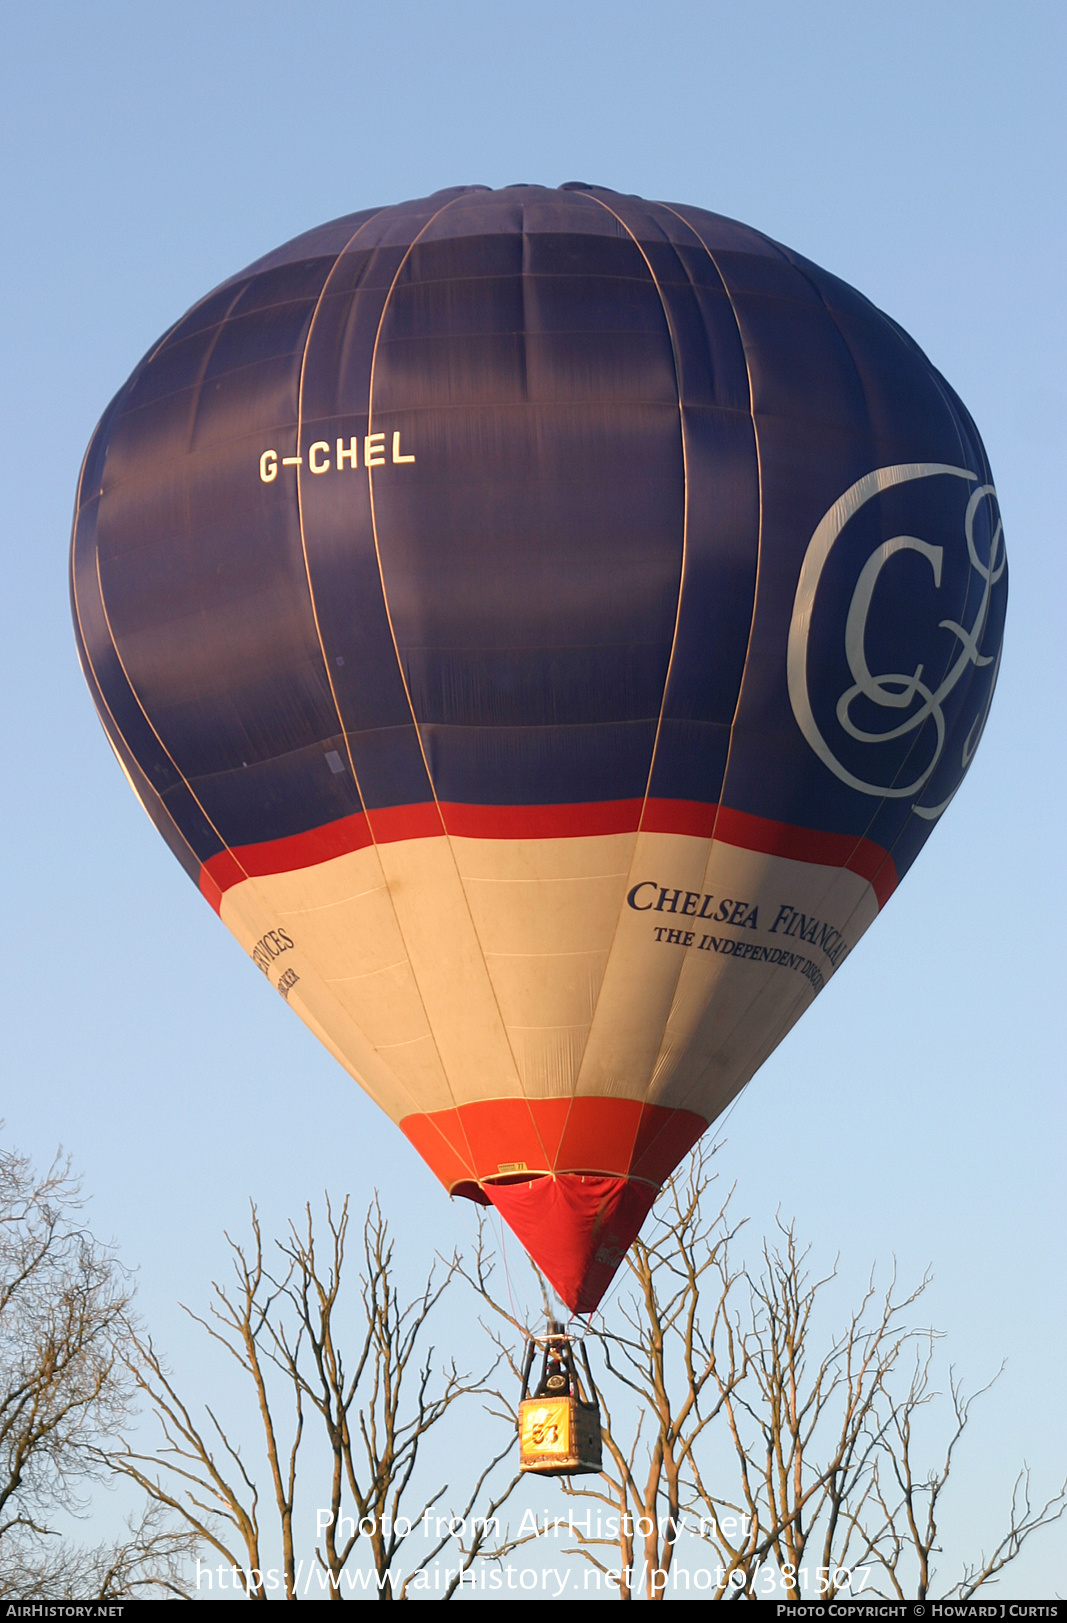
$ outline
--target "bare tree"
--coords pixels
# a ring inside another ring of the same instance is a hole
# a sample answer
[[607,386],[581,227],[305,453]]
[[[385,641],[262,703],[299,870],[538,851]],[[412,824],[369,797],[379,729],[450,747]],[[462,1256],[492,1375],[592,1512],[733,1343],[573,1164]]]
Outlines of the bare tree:
[[[636,1241],[627,1258],[628,1279],[598,1333],[610,1377],[601,1393],[604,1450],[611,1461],[595,1487],[575,1478],[564,1491],[611,1510],[611,1537],[579,1533],[579,1553],[610,1577],[620,1598],[665,1599],[681,1540],[695,1536],[715,1557],[707,1598],[746,1599],[773,1594],[824,1600],[843,1593],[923,1599],[931,1592],[942,1502],[974,1400],[950,1374],[951,1433],[939,1467],[919,1467],[914,1422],[934,1401],[935,1332],[915,1327],[914,1314],[930,1278],[911,1291],[876,1291],[873,1278],[837,1333],[824,1323],[836,1269],[814,1276],[792,1225],[780,1224],[754,1272],[730,1261],[740,1226],[729,1221],[727,1202],[703,1216],[712,1179],[708,1152],[700,1145],[654,1209],[648,1238]],[[1014,1488],[1006,1530],[991,1552],[967,1561],[943,1596],[969,1598],[1008,1567],[1032,1535],[1067,1510],[1067,1484],[1037,1507],[1031,1504],[1029,1472],[1023,1470]]]
[[[875,1291],[873,1273],[861,1300],[836,1334],[820,1324],[818,1311],[837,1270],[813,1277],[792,1225],[779,1223],[777,1241],[764,1243],[760,1272],[744,1275],[744,1289],[732,1307],[736,1335],[745,1348],[747,1379],[723,1398],[733,1468],[719,1454],[706,1469],[695,1457],[692,1483],[700,1530],[716,1551],[720,1595],[734,1587],[745,1596],[784,1592],[791,1599],[831,1599],[841,1593],[926,1599],[933,1577],[931,1557],[938,1549],[938,1510],[973,1403],[950,1373],[953,1430],[939,1469],[916,1471],[915,1420],[938,1396],[931,1381],[939,1335],[913,1325],[914,1308],[929,1286],[929,1275],[913,1291],[898,1291],[895,1275],[885,1293]],[[1013,1561],[1032,1534],[1065,1513],[1067,1483],[1036,1512],[1029,1503],[1029,1475],[1023,1473],[1011,1505],[1008,1529],[991,1556],[964,1563],[962,1577],[941,1596],[971,1595]],[[727,1526],[745,1536],[727,1537]]]
[[[689,1585],[688,1565],[712,1555],[707,1599],[828,1599],[840,1594],[925,1599],[934,1583],[943,1501],[974,1402],[949,1375],[950,1435],[937,1467],[922,1466],[915,1428],[921,1414],[937,1412],[933,1370],[940,1338],[914,1321],[929,1278],[912,1290],[875,1289],[874,1275],[835,1331],[831,1314],[840,1294],[836,1266],[816,1275],[792,1225],[780,1223],[753,1270],[734,1262],[741,1227],[712,1196],[712,1150],[698,1145],[687,1167],[664,1192],[626,1260],[624,1283],[591,1333],[601,1342],[605,1371],[599,1387],[605,1467],[600,1477],[563,1479],[563,1493],[582,1510],[564,1519],[580,1554],[618,1598],[660,1600]],[[1065,1514],[1067,1484],[1040,1505],[1031,1504],[1029,1473],[1023,1470],[1009,1506],[1006,1530],[989,1553],[961,1561],[960,1576],[939,1593],[967,1599],[1005,1570],[1033,1534]],[[496,1301],[491,1256],[483,1242],[465,1275],[493,1314],[492,1335],[517,1372],[516,1334],[530,1329]]]
[[[410,1300],[402,1303],[396,1280],[392,1240],[375,1198],[364,1222],[358,1309],[352,1315],[342,1298],[349,1227],[348,1202],[337,1216],[327,1202],[325,1248],[318,1247],[311,1212],[274,1247],[271,1269],[254,1207],[250,1248],[230,1242],[235,1280],[228,1286],[216,1284],[209,1318],[191,1315],[234,1360],[254,1391],[273,1515],[265,1524],[260,1486],[236,1439],[236,1428],[207,1407],[204,1422],[194,1416],[149,1338],[137,1337],[129,1373],[153,1406],[163,1428],[164,1444],[155,1455],[127,1448],[120,1465],[157,1502],[170,1508],[225,1559],[217,1577],[261,1600],[277,1587],[291,1600],[310,1594],[376,1593],[382,1599],[403,1598],[450,1540],[460,1549],[459,1566],[440,1598],[450,1598],[477,1556],[492,1556],[497,1513],[514,1482],[495,1494],[464,1543],[447,1531],[442,1539],[431,1513],[449,1491],[447,1483],[427,1493],[416,1476],[422,1447],[458,1403],[482,1393],[491,1370],[476,1378],[459,1371],[453,1361],[437,1367],[427,1337],[431,1319],[455,1278],[458,1260],[445,1261]],[[318,1542],[313,1556],[299,1556],[295,1520],[300,1462],[316,1493]],[[465,1491],[463,1508],[443,1519],[448,1527],[466,1523],[493,1472],[511,1449],[511,1436]],[[433,1522],[434,1541],[407,1564],[400,1557],[418,1527],[426,1534]],[[280,1545],[280,1567],[270,1568],[267,1552]],[[370,1552],[370,1573],[357,1565],[363,1552]]]
[[648,1599],[662,1599],[666,1592],[700,1444],[747,1373],[747,1351],[726,1309],[734,1283],[728,1259],[729,1242],[737,1231],[728,1221],[728,1201],[706,1213],[714,1146],[700,1146],[652,1214],[647,1238],[637,1238],[627,1258],[630,1292],[616,1299],[612,1326],[599,1334],[607,1373],[629,1396],[636,1414],[627,1440],[606,1402],[607,1381],[602,1383],[603,1442],[612,1465],[603,1474],[600,1490],[566,1483],[564,1491],[574,1498],[598,1501],[610,1507],[618,1527],[618,1563],[607,1564],[595,1547],[607,1542],[578,1528],[581,1552],[603,1572],[615,1571],[620,1598],[627,1599],[640,1587]]
[[84,1547],[63,1539],[49,1546],[24,1544],[6,1553],[0,1564],[0,1594],[25,1601],[55,1601],[106,1602],[136,1598],[173,1599],[189,1598],[188,1568],[198,1546],[185,1527],[175,1527],[159,1506],[148,1505],[140,1514],[130,1514],[121,1537]]
[[[936,1576],[934,1557],[941,1553],[939,1518],[942,1497],[949,1483],[957,1449],[969,1424],[972,1405],[998,1380],[1004,1366],[987,1386],[968,1396],[951,1369],[948,1382],[952,1416],[950,1434],[938,1465],[924,1470],[915,1464],[915,1423],[919,1414],[939,1396],[932,1384],[932,1345],[923,1358],[917,1358],[908,1391],[890,1412],[887,1441],[873,1491],[882,1513],[884,1532],[873,1550],[889,1595],[904,1599],[906,1589],[913,1591],[913,1599],[926,1600]],[[1008,1507],[1006,1529],[992,1549],[963,1562],[958,1578],[939,1593],[942,1599],[970,1600],[982,1586],[993,1583],[1015,1559],[1032,1533],[1059,1520],[1067,1510],[1067,1483],[1036,1508],[1031,1501],[1031,1472],[1024,1466],[1015,1480]],[[881,1485],[887,1479],[892,1484],[888,1498]]]
[[[182,1560],[199,1544],[222,1557],[207,1584],[264,1601],[280,1590],[287,1598],[453,1598],[478,1562],[497,1560],[546,1531],[501,1532],[499,1515],[518,1479],[504,1468],[515,1441],[515,1394],[490,1388],[499,1365],[519,1383],[520,1345],[532,1328],[498,1301],[485,1230],[470,1260],[441,1257],[420,1290],[402,1294],[387,1224],[375,1199],[360,1234],[354,1291],[348,1203],[315,1230],[311,1214],[267,1248],[253,1207],[251,1244],[230,1243],[233,1273],[204,1316],[190,1315],[234,1362],[253,1404],[261,1457],[253,1464],[239,1418],[216,1403],[194,1413],[150,1340],[129,1318],[129,1287],[115,1260],[69,1217],[76,1190],[63,1166],[35,1185],[24,1162],[3,1161],[1,1347],[15,1375],[0,1398],[0,1438],[7,1475],[0,1482],[0,1583],[17,1594],[116,1597],[155,1584],[157,1593],[182,1593]],[[1032,1536],[1067,1510],[1067,1487],[1035,1504],[1026,1468],[1016,1481],[1003,1534],[942,1581],[944,1505],[975,1400],[949,1372],[946,1439],[930,1467],[926,1439],[938,1411],[935,1372],[939,1337],[914,1322],[928,1279],[913,1290],[867,1288],[832,1328],[841,1289],[835,1267],[817,1273],[791,1225],[780,1223],[752,1269],[737,1263],[741,1226],[713,1196],[712,1150],[700,1148],[664,1193],[626,1261],[622,1287],[588,1333],[600,1342],[604,1472],[563,1481],[567,1551],[618,1598],[660,1600],[687,1587],[695,1557],[709,1599],[972,1596],[1004,1574]],[[62,1502],[108,1465],[140,1485],[154,1508],[122,1541],[90,1551],[50,1550],[45,1507]],[[481,1296],[495,1353],[477,1377],[436,1360],[429,1330],[461,1275]],[[488,1410],[502,1423],[500,1446],[473,1459],[470,1447],[452,1448],[449,1482],[426,1480],[426,1439],[449,1435],[444,1422]],[[163,1429],[160,1448],[106,1445],[136,1395],[148,1399]],[[298,1491],[318,1508],[314,1545],[298,1520]],[[447,1550],[445,1580],[428,1571]]]
[[717,1469],[715,1479],[733,1484],[718,1491],[709,1486],[709,1471],[694,1460],[693,1484],[702,1533],[716,1550],[719,1592],[757,1593],[761,1573],[766,1588],[776,1576],[789,1597],[799,1599],[810,1583],[819,1596],[833,1596],[843,1586],[850,1564],[870,1563],[883,1527],[875,1490],[877,1461],[886,1444],[886,1424],[893,1405],[888,1381],[916,1334],[905,1318],[927,1284],[898,1299],[893,1286],[879,1299],[872,1282],[841,1330],[820,1343],[815,1311],[835,1272],[812,1280],[792,1226],[779,1225],[779,1243],[764,1243],[762,1270],[755,1276],[746,1273],[732,1309],[737,1335],[745,1347],[747,1378],[742,1389],[725,1395],[724,1406],[734,1470]]
[[107,1453],[118,1429],[130,1419],[132,1391],[120,1354],[130,1323],[132,1287],[113,1250],[96,1241],[83,1222],[84,1200],[68,1161],[58,1157],[46,1174],[37,1175],[28,1159],[11,1150],[0,1152],[0,1591],[13,1598],[112,1599],[139,1593],[182,1594],[181,1570],[191,1548],[188,1531],[170,1528],[154,1508],[129,1524],[124,1537],[85,1549],[62,1537],[54,1524],[57,1511],[86,1513],[92,1488],[108,1476]]

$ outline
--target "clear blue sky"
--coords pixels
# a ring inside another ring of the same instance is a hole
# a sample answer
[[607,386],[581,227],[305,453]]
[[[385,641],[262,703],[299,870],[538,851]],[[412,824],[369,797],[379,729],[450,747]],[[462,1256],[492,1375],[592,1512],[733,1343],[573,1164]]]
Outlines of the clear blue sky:
[[[1050,1489],[1067,1465],[1062,1373],[1065,1326],[1063,828],[1067,575],[1062,524],[1067,399],[1064,308],[1067,10],[1058,3],[839,3],[499,4],[239,3],[75,6],[8,7],[0,34],[4,211],[2,388],[5,587],[0,603],[4,707],[4,1103],[7,1140],[46,1161],[61,1140],[84,1173],[96,1225],[140,1271],[142,1308],[180,1369],[193,1345],[173,1303],[203,1300],[227,1228],[241,1231],[250,1194],[275,1225],[326,1187],[362,1203],[376,1184],[411,1248],[464,1240],[471,1230],[404,1143],[276,998],[175,864],[128,790],[100,731],[77,667],[67,601],[66,556],[79,461],[98,415],[150,343],[205,290],[289,236],[332,216],[462,183],[586,181],[736,215],[854,283],[915,337],[969,405],[986,443],[1000,494],[1012,574],[1002,676],[985,737],[966,784],[883,917],[732,1111],[726,1156],[741,1208],[764,1226],[779,1206],[856,1280],[895,1257],[905,1278],[935,1269],[929,1310],[966,1382],[978,1386],[1007,1358],[1007,1372],[976,1420],[960,1514],[979,1543],[1024,1456]],[[1067,1590],[1067,1538],[1058,1530],[1026,1562],[1027,1594]]]

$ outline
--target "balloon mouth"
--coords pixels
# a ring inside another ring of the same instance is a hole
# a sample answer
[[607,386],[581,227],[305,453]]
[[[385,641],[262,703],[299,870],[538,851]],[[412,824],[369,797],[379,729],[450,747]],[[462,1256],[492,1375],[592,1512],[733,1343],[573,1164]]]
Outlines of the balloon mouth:
[[[540,1168],[505,1174],[488,1175],[479,1180],[461,1180],[451,1186],[448,1191],[450,1198],[463,1198],[484,1206],[493,1205],[489,1190],[533,1183],[540,1179],[567,1176],[582,1178],[610,1177],[616,1175],[601,1168],[592,1167],[569,1167],[564,1174],[552,1168]],[[662,1185],[640,1177],[634,1177],[630,1181],[649,1184],[658,1192]]]
[[[591,1166],[587,1168],[568,1168],[564,1174],[550,1168],[525,1170],[520,1172],[487,1176],[480,1180],[461,1180],[449,1188],[450,1197],[467,1199],[486,1207],[493,1204],[489,1190],[533,1183],[542,1178],[575,1177],[583,1179],[616,1176],[602,1169]],[[648,1183],[658,1193],[662,1185],[640,1177],[635,1177],[628,1180],[637,1183]]]
[[539,1178],[555,1176],[554,1172],[547,1170],[500,1175],[494,1178],[488,1177],[480,1181],[470,1180],[460,1180],[449,1188],[449,1197],[466,1199],[485,1207],[493,1204],[488,1192],[488,1188],[530,1183]]

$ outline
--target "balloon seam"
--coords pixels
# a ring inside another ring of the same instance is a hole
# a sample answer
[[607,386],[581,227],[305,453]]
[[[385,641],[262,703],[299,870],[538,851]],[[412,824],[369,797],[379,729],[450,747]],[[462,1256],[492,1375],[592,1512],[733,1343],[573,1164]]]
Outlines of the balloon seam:
[[[763,485],[761,452],[754,403],[754,395],[750,363],[741,324],[730,288],[713,252],[693,224],[669,204],[662,204],[693,235],[706,254],[718,278],[730,308],[745,364],[749,399],[749,416],[752,427],[757,479],[757,532],[755,573],[748,639],[731,722],[726,756],[712,823],[704,869],[705,885],[715,843],[716,830],[722,805],[737,719],[753,640],[763,546]],[[664,1038],[677,1005],[677,995],[684,970],[684,958],[664,1028]],[[664,1057],[662,1046],[649,1083],[655,1079],[659,1063]],[[661,1127],[649,1142],[653,1144],[666,1128]],[[690,1098],[691,1088],[684,1098]]]
[[[103,590],[100,566],[99,547],[96,556],[96,571],[101,604],[108,635],[124,677],[136,703],[158,743],[207,823],[225,849],[230,850],[223,837],[197,795],[191,784],[166,745],[145,707],[133,683],[122,656],[111,623]],[[250,877],[235,856],[246,879]]]
[[[483,971],[512,1063],[521,1095],[529,1107],[518,1059],[501,1009],[495,985],[489,972],[483,945],[472,915],[468,898],[428,761],[406,674],[400,654],[394,623],[389,604],[376,519],[373,467],[366,467],[372,534],[384,608],[400,677],[427,778],[472,932],[481,958]],[[373,394],[378,349],[389,305],[403,269],[416,244],[443,213],[469,195],[465,192],[450,199],[431,215],[409,243],[396,269],[382,305],[372,351],[368,388],[368,433],[372,432]],[[530,1109],[530,1120],[536,1137],[548,1159],[534,1115]]]
[[[129,742],[113,711],[96,670],[89,647],[89,642],[85,634],[73,571],[74,559],[72,547],[72,581],[75,613],[81,640],[85,653],[85,658],[91,671],[96,689],[118,736],[129,753],[132,760],[140,767],[136,754]],[[202,860],[173,816],[167,812],[173,827],[190,852],[198,867],[202,867]],[[150,815],[142,797],[120,757],[119,761],[123,771],[146,815]],[[101,603],[112,644],[114,647],[114,639],[107,618],[106,606],[103,602],[102,590],[100,590]],[[96,569],[99,591],[100,587],[99,564],[99,554],[97,549]],[[134,693],[135,701],[138,696]],[[127,675],[126,680],[130,682]]]
[[[448,1094],[454,1109],[457,1103],[414,968],[396,909],[392,892],[382,866],[372,820],[368,813],[328,658],[326,654],[310,565],[303,514],[302,467],[298,465],[296,483],[298,524],[311,612],[326,678],[356,790],[382,875],[384,886],[400,939],[403,943],[424,1018],[435,1049]],[[316,321],[333,274],[362,231],[388,211],[382,207],[361,223],[338,253],[324,280],[313,310],[302,352],[297,395],[297,455],[302,435],[304,384],[307,360]],[[380,1053],[379,1044],[372,1044],[376,1053]]]
[[[680,565],[672,643],[665,673],[659,711],[635,838],[628,868],[627,879],[632,878],[639,840],[646,814],[677,642],[686,574],[689,504],[689,488],[685,415],[682,398],[677,342],[669,311],[653,267],[636,236],[619,214],[594,193],[582,192],[582,196],[598,204],[615,219],[633,243],[645,265],[660,303],[670,343],[675,377],[683,477],[683,514]],[[618,935],[621,912],[616,919],[583,1053],[583,1063],[588,1050],[597,1011]],[[631,1150],[631,1165],[643,1113],[643,1109],[636,1120]],[[571,1092],[571,1108],[576,1097],[582,1067],[580,1063]],[[642,1107],[647,1101],[647,1085],[641,1099]]]

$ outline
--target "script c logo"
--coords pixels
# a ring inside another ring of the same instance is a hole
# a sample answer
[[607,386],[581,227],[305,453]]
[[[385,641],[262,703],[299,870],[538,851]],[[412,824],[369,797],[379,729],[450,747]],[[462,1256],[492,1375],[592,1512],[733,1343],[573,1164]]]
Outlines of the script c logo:
[[[808,648],[817,589],[832,548],[848,521],[874,496],[894,486],[940,474],[975,482],[977,474],[952,465],[916,463],[879,468],[861,478],[835,502],[819,523],[806,550],[796,590],[787,648],[788,691],[795,718],[808,744],[834,775],[854,790],[881,798],[906,798],[919,793],[937,767],[946,741],[942,703],[970,665],[985,666],[993,662],[979,650],[987,619],[992,588],[1005,569],[1000,519],[993,526],[987,563],[979,557],[974,538],[974,518],[983,501],[996,499],[993,485],[981,485],[971,493],[963,523],[971,566],[986,582],[971,628],[946,620],[939,624],[958,638],[962,649],[935,691],[922,681],[923,664],[912,673],[872,674],[867,666],[865,643],[867,620],[878,576],[891,558],[901,551],[915,551],[928,561],[936,588],[940,585],[944,550],[911,535],[898,535],[875,548],[858,577],[845,624],[845,654],[855,684],[840,695],[835,712],[842,730],[862,744],[882,744],[919,729],[928,719],[933,721],[937,740],[931,759],[920,774],[904,786],[869,783],[853,774],[838,760],[821,733],[812,709],[807,680]],[[850,708],[860,695],[882,709],[912,712],[898,724],[878,733],[862,729],[853,722]],[[965,769],[978,741],[974,734],[986,717],[982,714],[968,736],[961,765]],[[918,814],[931,818],[943,811],[946,801],[937,807],[913,807]]]

